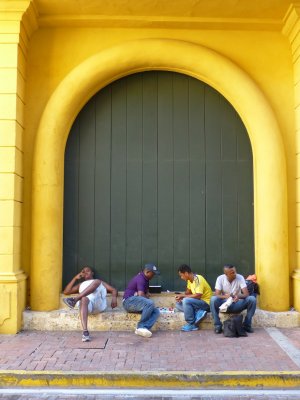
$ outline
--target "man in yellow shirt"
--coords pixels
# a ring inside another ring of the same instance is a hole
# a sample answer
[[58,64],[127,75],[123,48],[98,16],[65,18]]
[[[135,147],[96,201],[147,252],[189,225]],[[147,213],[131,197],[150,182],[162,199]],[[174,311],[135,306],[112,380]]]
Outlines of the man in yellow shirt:
[[184,264],[178,267],[178,273],[181,279],[187,282],[187,287],[184,294],[177,294],[175,298],[176,302],[176,307],[179,311],[183,311],[187,324],[182,327],[181,330],[186,332],[190,331],[194,331],[199,329],[198,325],[210,309],[210,299],[212,295],[212,291],[211,288],[203,276],[194,273],[188,265]]

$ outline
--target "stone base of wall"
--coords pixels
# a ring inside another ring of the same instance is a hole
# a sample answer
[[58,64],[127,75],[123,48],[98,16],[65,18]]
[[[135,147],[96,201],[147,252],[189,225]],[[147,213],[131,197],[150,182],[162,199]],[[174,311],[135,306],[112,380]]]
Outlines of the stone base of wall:
[[[71,310],[65,307],[63,302],[61,302],[61,309],[48,312],[42,312],[27,310],[23,312],[23,330],[81,330],[81,326],[78,309]],[[121,295],[118,300],[118,307],[113,310],[109,307],[106,312],[96,315],[90,315],[88,323],[90,330],[97,331],[130,331],[135,329],[136,325],[140,318],[140,314],[130,314],[126,313],[121,305]],[[153,295],[152,297],[157,307],[164,308],[161,312],[161,315],[152,330],[179,330],[185,323],[183,313],[172,310],[175,305],[174,294],[161,294],[159,295]],[[300,326],[300,313],[296,311],[276,312],[271,312],[257,309],[253,321],[253,327],[296,327]],[[200,329],[213,329],[213,323],[211,313],[208,313],[204,320],[200,322]],[[108,298],[108,304],[110,303]]]

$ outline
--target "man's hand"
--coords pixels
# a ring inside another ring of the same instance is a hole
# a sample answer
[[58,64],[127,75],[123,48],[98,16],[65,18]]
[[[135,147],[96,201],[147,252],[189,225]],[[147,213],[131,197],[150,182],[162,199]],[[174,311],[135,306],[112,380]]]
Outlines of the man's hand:
[[179,294],[175,296],[175,300],[178,302],[182,301],[182,299],[186,296],[182,294]]
[[116,297],[112,297],[111,306],[112,310],[113,309],[117,307],[117,298]]
[[75,277],[76,280],[81,280],[79,279],[83,278],[83,276],[84,276],[82,271],[78,273]]

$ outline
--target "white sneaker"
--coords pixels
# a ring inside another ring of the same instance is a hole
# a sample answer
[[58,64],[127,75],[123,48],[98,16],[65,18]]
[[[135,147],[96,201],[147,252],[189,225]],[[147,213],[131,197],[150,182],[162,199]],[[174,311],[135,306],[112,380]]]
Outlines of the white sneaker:
[[152,336],[152,332],[150,331],[146,328],[138,328],[135,330],[135,334],[145,337],[151,338],[150,337]]

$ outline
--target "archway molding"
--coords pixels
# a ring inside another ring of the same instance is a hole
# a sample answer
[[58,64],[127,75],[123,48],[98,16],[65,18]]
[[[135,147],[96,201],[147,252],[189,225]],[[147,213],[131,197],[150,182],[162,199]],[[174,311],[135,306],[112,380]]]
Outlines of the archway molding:
[[[123,43],[92,56],[72,70],[62,81],[50,98],[41,117],[34,148],[32,194],[32,261],[30,277],[31,281],[31,306],[33,310],[46,311],[58,308],[61,288],[62,270],[63,214],[64,156],[66,141],[73,122],[85,103],[97,92],[111,82],[129,74],[150,70],[168,70],[192,76],[210,85],[222,94],[236,109],[244,123],[250,138],[253,154],[255,257],[256,262],[255,271],[258,276],[262,291],[260,306],[266,310],[280,311],[289,309],[288,239],[286,161],[282,137],[273,111],[263,93],[254,81],[241,69],[230,60],[210,49],[187,42],[161,39],[144,39]],[[281,288],[280,296],[273,296],[273,286]]]

